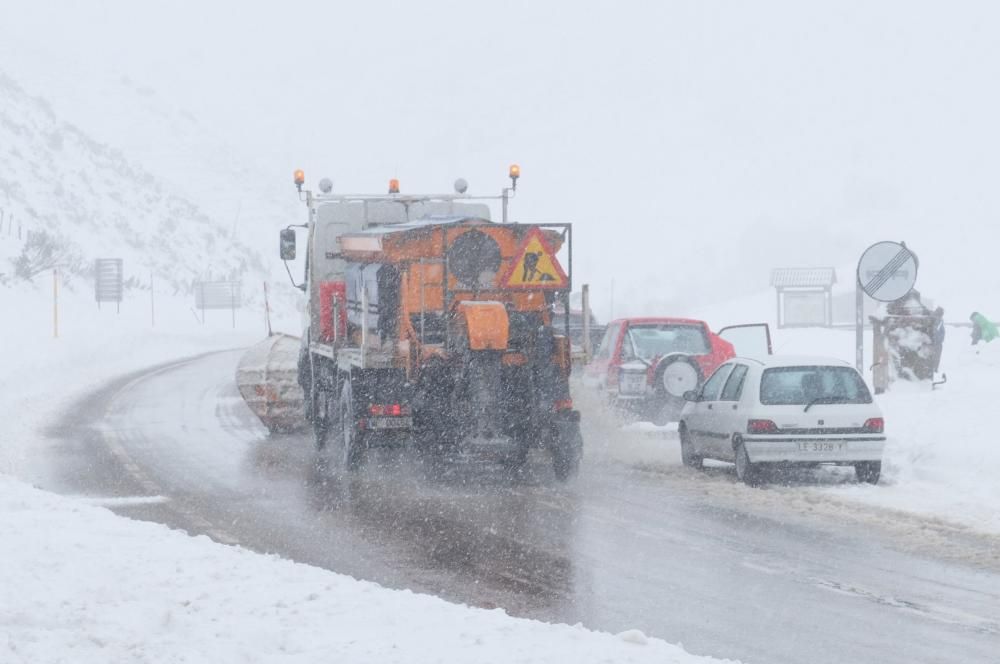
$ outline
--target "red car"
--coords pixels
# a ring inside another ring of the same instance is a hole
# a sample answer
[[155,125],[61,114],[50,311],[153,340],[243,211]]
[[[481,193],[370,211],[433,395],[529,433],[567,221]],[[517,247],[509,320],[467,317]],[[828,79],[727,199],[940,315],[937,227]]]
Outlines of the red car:
[[767,324],[731,325],[714,334],[704,321],[668,317],[621,318],[608,324],[600,346],[585,370],[584,384],[604,391],[611,401],[633,415],[661,424],[676,420],[684,404],[683,393],[698,388],[722,363],[736,356],[758,357],[771,354],[770,330]]

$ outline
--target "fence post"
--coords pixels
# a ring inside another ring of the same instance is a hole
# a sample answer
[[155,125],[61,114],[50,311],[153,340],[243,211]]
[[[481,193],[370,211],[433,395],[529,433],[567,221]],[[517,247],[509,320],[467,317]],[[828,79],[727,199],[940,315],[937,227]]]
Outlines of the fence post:
[[270,317],[268,290],[266,279],[263,283],[264,298],[265,318],[267,336],[269,337],[273,335]]
[[56,339],[59,337],[58,312],[58,269],[53,267],[53,338]]
[[150,270],[150,285],[151,307],[151,326],[155,328],[155,297],[154,278],[154,274],[152,270]]

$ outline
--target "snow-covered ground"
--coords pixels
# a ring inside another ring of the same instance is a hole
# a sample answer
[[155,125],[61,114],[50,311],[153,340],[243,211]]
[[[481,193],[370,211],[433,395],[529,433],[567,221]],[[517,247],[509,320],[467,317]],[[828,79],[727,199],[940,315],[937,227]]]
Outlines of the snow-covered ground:
[[878,398],[886,418],[888,439],[881,483],[877,486],[842,484],[824,490],[838,497],[941,518],[987,532],[1000,533],[1000,449],[992,424],[997,402],[997,380],[1000,375],[1000,342],[971,346],[965,336],[955,335],[949,341],[942,367],[948,376],[948,383],[931,391],[929,384],[896,383],[893,389]]
[[678,647],[635,631],[614,635],[571,626],[511,618],[501,610],[472,609],[408,591],[394,591],[325,570],[214,543],[203,536],[193,538],[160,525],[123,519],[104,509],[31,488],[8,477],[0,476],[0,556],[6,570],[0,605],[5,640],[0,646],[0,660],[13,663],[74,662],[317,662],[700,662],[719,661],[690,655]]
[[[404,591],[391,590],[321,569],[230,547],[155,524],[126,519],[94,504],[102,501],[59,496],[24,484],[15,476],[33,463],[44,463],[45,428],[69,403],[116,376],[197,353],[246,345],[264,335],[261,312],[241,310],[234,330],[228,312],[210,312],[205,326],[196,320],[187,300],[163,297],[158,301],[157,326],[152,328],[146,296],[141,293],[123,303],[121,314],[106,305],[100,312],[84,293],[67,293],[62,297],[60,336],[52,339],[52,302],[46,290],[0,288],[0,308],[18,315],[5,320],[0,355],[0,409],[7,415],[0,428],[0,556],[5,572],[0,604],[0,661],[17,663],[146,661],[230,662],[321,661],[354,662],[698,662],[719,661],[687,654],[682,648],[631,630],[617,635],[509,617],[501,610],[479,610]],[[277,326],[294,329],[287,319]]]

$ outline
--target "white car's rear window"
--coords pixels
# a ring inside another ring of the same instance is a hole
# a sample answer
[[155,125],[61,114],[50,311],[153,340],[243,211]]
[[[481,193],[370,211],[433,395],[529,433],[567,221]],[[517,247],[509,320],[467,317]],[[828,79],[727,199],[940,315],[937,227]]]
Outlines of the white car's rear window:
[[872,397],[863,380],[853,368],[834,366],[790,366],[765,369],[762,375],[760,390],[760,402],[765,405],[807,405],[811,403],[872,403]]

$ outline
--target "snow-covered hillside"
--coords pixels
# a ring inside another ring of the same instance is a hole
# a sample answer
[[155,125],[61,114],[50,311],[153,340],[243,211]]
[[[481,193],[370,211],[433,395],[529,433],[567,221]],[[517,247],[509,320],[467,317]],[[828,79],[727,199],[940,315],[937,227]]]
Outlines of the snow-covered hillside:
[[[0,276],[8,282],[31,277],[55,263],[71,274],[83,275],[92,269],[93,259],[100,257],[123,257],[126,276],[145,284],[152,270],[160,283],[169,283],[174,291],[186,291],[194,281],[206,279],[240,279],[264,274],[265,264],[258,252],[235,236],[231,220],[212,219],[195,202],[180,196],[142,166],[129,160],[116,148],[93,139],[87,132],[60,118],[45,99],[29,95],[16,81],[0,72],[0,207],[4,212],[4,225],[0,232]],[[24,252],[28,260],[17,260]]]

